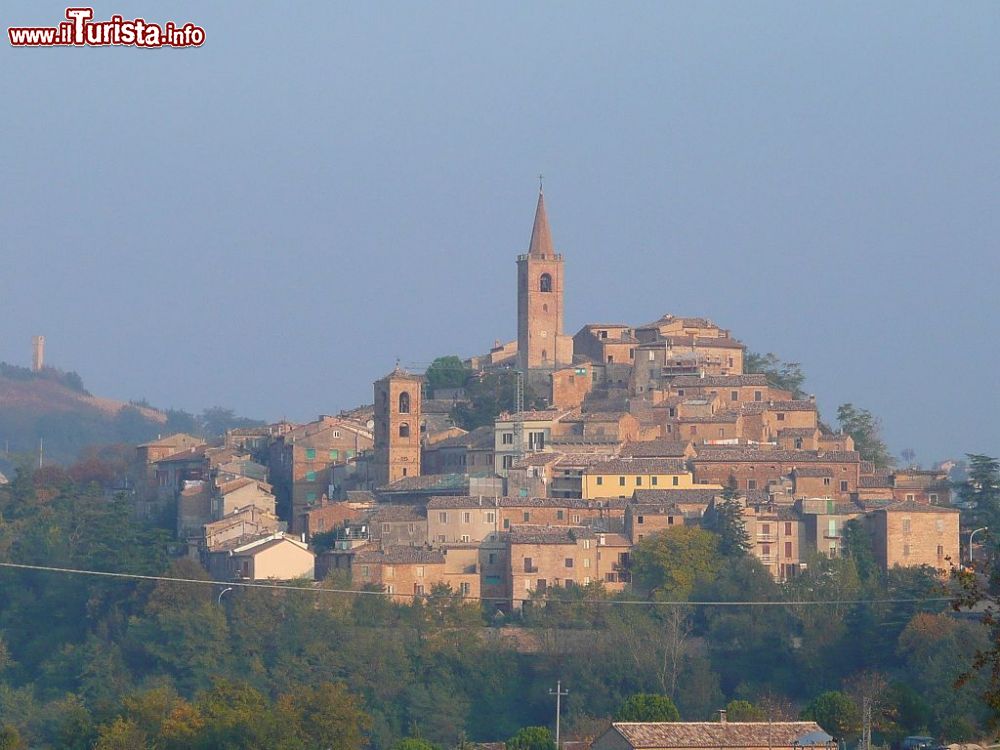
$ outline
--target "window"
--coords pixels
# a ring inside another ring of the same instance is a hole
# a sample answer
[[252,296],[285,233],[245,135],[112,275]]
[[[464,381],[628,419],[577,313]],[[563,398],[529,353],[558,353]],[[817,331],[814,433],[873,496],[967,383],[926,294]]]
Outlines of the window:
[[596,483],[598,486],[603,485],[603,477],[601,476],[597,476],[596,479]]
[[557,510],[556,512],[556,516],[557,520],[563,520],[564,518],[564,511],[562,510]]
[[832,537],[837,537],[837,523],[835,519],[828,519],[827,536]]
[[616,574],[614,573],[608,572],[610,573],[606,573],[605,580],[610,583],[616,582]]
[[750,490],[756,490],[757,488],[757,481],[753,479],[748,479],[747,482],[747,489]]
[[415,524],[410,523],[409,525],[408,523],[408,533],[410,534],[414,534],[415,532]]
[[777,421],[785,421],[785,414],[783,413],[777,413],[776,417]]
[[619,485],[621,486],[625,486],[626,484],[626,478],[623,476],[619,476]]
[[584,558],[583,563],[583,567],[588,570],[591,566],[591,562],[590,558]]
[[642,524],[644,524],[644,516],[640,515],[637,518],[637,523],[641,525]]
[[944,557],[944,549],[942,545],[938,545],[937,548],[937,556],[939,559]]
[[404,391],[399,394],[398,403],[398,409],[399,413],[407,414],[410,413],[410,397],[409,393]]
[[668,516],[667,518],[667,522],[668,526],[670,526],[674,525],[674,517],[672,516]]
[[690,433],[693,437],[693,435],[697,435],[697,425],[691,425],[690,428]]
[[503,528],[508,529],[510,528],[510,519],[508,518],[504,518],[503,523]]
[[641,476],[637,476],[636,479],[636,486],[641,486],[642,484],[642,478]]
[[471,584],[468,582],[462,582],[460,585],[460,592],[461,596],[466,597],[470,596],[471,592]]
[[552,279],[551,275],[547,273],[543,273],[540,278],[539,283],[539,290],[546,293],[552,291]]
[[770,525],[766,523],[762,525],[762,534],[766,535],[770,534]]
[[338,430],[337,430],[333,432],[333,437],[336,438],[340,438],[341,436],[341,432]]
[[794,442],[795,448],[798,449],[802,449],[803,445],[803,441],[802,438],[796,438]]
[[533,564],[532,558],[526,556],[523,561],[524,572],[535,572]]
[[467,523],[465,524],[471,523],[471,512],[465,511],[467,512],[463,512],[463,523]]
[[792,535],[792,523],[787,521],[784,525],[784,531],[785,535],[790,536]]
[[447,523],[448,519],[448,517],[447,512],[439,512],[439,522],[442,523]]
[[316,450],[313,448],[307,448],[306,451],[306,460],[314,460],[316,457]]
[[414,583],[414,596],[420,596],[424,595],[424,585],[419,583]]
[[424,577],[425,570],[423,566],[417,566],[416,569],[416,576],[419,577]]
[[385,592],[390,595],[394,594],[394,587],[392,584],[388,584],[386,585],[385,586]]
[[462,534],[459,540],[463,543],[469,543],[470,541],[470,535],[466,534]]
[[513,433],[506,432],[501,434],[501,445],[513,445]]
[[765,558],[769,557],[771,553],[770,549],[770,545],[766,544],[765,544],[763,545],[762,546],[762,554]]
[[735,390],[732,390],[730,396],[730,400],[733,401],[738,401],[739,397],[739,392]]
[[754,394],[754,402],[758,402],[762,401],[762,392],[760,391],[755,391]]
[[934,493],[930,493],[932,494],[929,494],[929,501],[932,503],[936,503],[938,500],[938,494]]
[[943,532],[944,528],[944,525],[942,520],[936,520],[935,524],[936,528],[936,531],[939,533]]
[[654,361],[655,359],[655,355],[653,351],[652,350],[648,352],[648,360],[650,361]]
[[511,455],[503,455],[501,460],[502,468],[506,469],[510,469],[512,466],[514,457]]
[[824,476],[823,481],[824,486],[829,486],[833,480],[829,477],[825,477]]
[[848,490],[848,481],[844,480],[840,480],[840,491],[843,492],[847,492]]
[[792,542],[785,542],[784,554],[786,558],[792,558],[793,554],[792,549]]
[[394,566],[386,566],[384,569],[384,578],[394,578]]
[[905,557],[909,557],[910,553],[910,548],[909,544],[904,544],[903,547],[903,556]]
[[312,482],[316,481],[316,472],[314,471],[308,471],[305,476],[306,480],[307,481]]
[[573,558],[565,558],[565,567],[568,568],[573,568],[574,566],[574,562]]
[[495,523],[495,511],[490,511],[485,513],[486,522],[491,524]]
[[910,501],[910,502],[914,501],[915,497],[915,495],[911,493],[907,493],[905,497],[906,497],[906,501]]
[[404,423],[400,424],[399,429],[399,437],[406,438],[410,437],[410,429],[408,423]]
[[902,529],[903,533],[911,533],[911,518],[904,518],[902,522]]
[[672,479],[672,486],[678,486],[679,484],[679,477],[677,476],[673,476]]
[[658,484],[658,477],[654,475],[654,476],[651,477],[651,486],[657,486]]
[[585,539],[584,541],[583,539],[583,545],[584,549],[590,549],[590,541],[589,539]]
[[524,522],[526,523],[530,521],[530,512],[528,511],[524,511],[522,515],[523,521]]
[[335,449],[331,449],[329,452],[329,458],[333,460],[335,460],[339,459],[339,450]]
[[382,526],[382,531],[385,535],[386,534],[390,533],[391,529],[391,527],[389,523],[383,523]]

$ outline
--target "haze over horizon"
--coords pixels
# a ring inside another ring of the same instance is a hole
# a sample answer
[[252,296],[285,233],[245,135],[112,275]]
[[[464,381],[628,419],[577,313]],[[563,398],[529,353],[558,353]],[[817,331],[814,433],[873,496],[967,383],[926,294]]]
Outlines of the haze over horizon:
[[[527,249],[540,171],[556,248],[566,257],[566,333],[592,321],[641,324],[667,313],[711,318],[755,350],[800,362],[826,421],[848,400],[879,415],[892,451],[912,448],[922,462],[1000,449],[1000,406],[991,389],[1000,358],[992,339],[1000,314],[997,292],[1000,176],[1000,7],[992,3],[806,6],[790,3],[611,6],[597,3],[549,3],[503,9],[454,3],[423,7],[302,3],[288,8],[120,2],[95,5],[95,14],[194,22],[206,28],[207,42],[198,49],[0,49],[5,185],[1,200],[0,361],[28,365],[31,335],[45,334],[49,364],[78,371],[95,394],[196,411],[219,404],[251,417],[304,420],[371,401],[371,383],[396,363],[424,365],[440,354],[476,354],[516,335],[515,257]],[[66,4],[12,1],[2,15],[4,26],[57,24]]]

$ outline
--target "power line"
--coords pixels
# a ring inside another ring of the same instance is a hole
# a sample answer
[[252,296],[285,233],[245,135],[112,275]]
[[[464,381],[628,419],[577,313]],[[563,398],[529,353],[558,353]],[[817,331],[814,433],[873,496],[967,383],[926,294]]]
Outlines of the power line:
[[[329,588],[318,586],[298,586],[289,584],[234,581],[220,581],[60,567],[0,562],[0,567],[10,569],[116,578],[134,580],[193,584],[199,585],[291,590],[301,592],[370,596],[392,599],[410,597],[408,595],[379,591]],[[770,600],[718,601],[581,599],[562,603],[617,606],[682,606],[742,607],[755,606],[843,606],[920,603],[951,602],[951,597],[927,597],[923,598],[896,598],[840,600],[804,600],[792,601]],[[530,598],[478,597],[461,597],[467,601],[494,602],[510,601],[520,603],[536,601]]]

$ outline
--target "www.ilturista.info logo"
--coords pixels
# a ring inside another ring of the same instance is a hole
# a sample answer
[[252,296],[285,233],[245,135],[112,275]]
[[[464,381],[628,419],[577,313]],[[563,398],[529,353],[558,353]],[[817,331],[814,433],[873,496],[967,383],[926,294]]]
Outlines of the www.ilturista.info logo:
[[131,46],[147,48],[201,46],[206,37],[204,29],[191,23],[177,24],[170,22],[160,24],[148,22],[140,18],[125,20],[121,15],[112,15],[109,21],[93,22],[94,10],[88,7],[72,7],[65,10],[66,21],[50,27],[8,27],[9,42],[16,47],[79,46]]

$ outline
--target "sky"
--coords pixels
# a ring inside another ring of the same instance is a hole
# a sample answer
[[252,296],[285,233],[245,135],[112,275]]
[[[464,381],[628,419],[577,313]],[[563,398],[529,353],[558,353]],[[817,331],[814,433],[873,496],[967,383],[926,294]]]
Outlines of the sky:
[[[473,355],[516,335],[515,257],[527,248],[541,173],[555,245],[566,260],[565,324],[570,335],[590,321],[642,324],[667,313],[710,317],[755,350],[800,363],[826,420],[846,401],[875,412],[893,451],[911,448],[924,463],[968,452],[1000,453],[1000,401],[997,397],[1000,246],[1000,6],[994,2],[625,3],[575,1],[519,3],[169,3],[99,3],[94,14],[202,25],[205,45],[188,49],[76,48],[0,49],[0,360],[28,365],[31,335],[46,335],[48,364],[79,372],[93,393],[195,411],[221,404],[253,418],[306,420],[371,400],[372,382],[400,362],[417,370],[441,354]],[[35,0],[3,3],[2,27],[56,25],[67,5]]]

